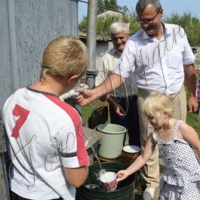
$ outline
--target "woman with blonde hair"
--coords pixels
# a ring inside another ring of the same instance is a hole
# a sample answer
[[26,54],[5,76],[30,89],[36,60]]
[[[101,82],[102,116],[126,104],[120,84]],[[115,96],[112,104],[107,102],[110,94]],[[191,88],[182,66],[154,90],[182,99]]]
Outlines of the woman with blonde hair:
[[154,128],[154,130],[149,136],[144,150],[134,163],[131,164],[126,170],[122,170],[118,172],[118,181],[124,180],[128,176],[133,173],[140,169],[148,160],[151,156],[157,144],[158,145],[164,165],[163,176],[161,180],[160,189],[160,200],[200,200],[200,190],[198,187],[198,183],[200,180],[200,167],[198,159],[200,158],[200,143],[199,138],[195,130],[185,122],[176,119],[172,117],[174,108],[171,98],[167,95],[162,93],[157,92],[153,92],[144,102],[143,107],[143,111],[146,116],[151,124]]

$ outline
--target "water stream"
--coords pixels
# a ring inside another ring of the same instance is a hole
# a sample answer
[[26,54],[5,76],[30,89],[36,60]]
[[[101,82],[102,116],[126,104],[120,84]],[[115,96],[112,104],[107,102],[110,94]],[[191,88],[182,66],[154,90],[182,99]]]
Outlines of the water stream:
[[95,150],[94,146],[90,144],[90,137],[86,134],[88,133],[84,132],[86,139],[88,140],[88,144],[89,146],[92,150],[94,156],[97,160],[98,164],[100,168],[99,176],[106,172],[106,170],[102,168],[102,166],[101,162],[98,157],[97,152]]
[[[99,180],[100,176],[106,172],[106,169],[103,169],[102,164],[98,157],[97,153],[93,145],[90,144],[90,138],[86,132],[84,132],[84,134],[87,140],[88,140],[88,144],[92,151],[94,156],[96,159],[98,163],[100,170],[98,173],[95,173],[97,180]],[[103,188],[101,183],[101,185],[95,184],[87,184],[86,186],[88,189],[105,191],[105,190],[104,186]]]

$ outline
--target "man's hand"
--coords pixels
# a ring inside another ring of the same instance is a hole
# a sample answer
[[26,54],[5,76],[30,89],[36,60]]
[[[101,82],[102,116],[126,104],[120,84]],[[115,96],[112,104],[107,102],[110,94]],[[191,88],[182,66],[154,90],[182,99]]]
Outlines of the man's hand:
[[199,108],[198,102],[196,98],[191,96],[190,98],[189,96],[188,103],[188,108],[190,112],[197,112],[198,110],[198,106]]
[[95,100],[100,98],[102,96],[110,93],[115,89],[117,89],[123,82],[124,84],[125,78],[117,74],[113,73],[108,77],[106,78],[104,82],[103,82],[98,86],[92,89],[77,88],[75,91],[75,92],[79,92],[79,96],[76,97],[77,102],[80,106],[84,106],[89,104]]
[[75,98],[77,102],[80,106],[84,106],[89,104],[98,98],[93,91],[93,90],[86,89],[82,88],[78,88],[74,91],[79,92],[79,95],[76,97]]
[[115,106],[115,112],[118,116],[123,117],[126,113],[122,107],[121,105],[117,104]]
[[188,110],[191,112],[197,112],[198,108],[198,102],[195,96],[196,86],[196,74],[195,76],[196,71],[194,65],[195,64],[192,64],[188,65],[184,65],[185,79],[187,84],[189,96],[188,103]]
[[115,112],[119,117],[123,117],[126,113],[120,104],[119,104],[114,100],[112,96],[109,96],[107,101],[109,102],[109,103],[113,108]]

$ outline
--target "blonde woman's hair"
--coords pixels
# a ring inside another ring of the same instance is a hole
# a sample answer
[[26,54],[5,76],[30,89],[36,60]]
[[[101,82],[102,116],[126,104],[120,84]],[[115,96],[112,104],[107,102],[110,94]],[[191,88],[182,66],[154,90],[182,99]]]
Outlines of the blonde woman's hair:
[[161,113],[164,112],[168,114],[171,117],[174,111],[174,108],[173,103],[169,95],[163,93],[157,92],[152,92],[147,98],[144,102],[143,105],[143,111],[146,116],[153,115],[154,115],[157,120],[159,118]]
[[41,63],[41,67],[40,80],[44,80],[48,74],[49,75],[55,77],[68,77],[73,75],[77,75],[80,77],[85,73],[88,65],[88,56],[87,49],[83,42],[76,38],[71,36],[62,36],[53,40],[48,44],[43,53],[43,55]]

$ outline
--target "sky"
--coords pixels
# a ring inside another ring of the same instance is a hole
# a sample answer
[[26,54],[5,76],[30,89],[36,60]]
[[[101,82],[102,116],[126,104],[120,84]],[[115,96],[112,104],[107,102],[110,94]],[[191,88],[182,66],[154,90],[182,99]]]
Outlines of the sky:
[[[200,0],[160,0],[161,3],[164,10],[164,18],[165,16],[169,16],[173,13],[181,14],[185,12],[187,13],[191,13],[191,15],[200,19]],[[135,5],[137,1],[138,0],[117,0],[118,5],[122,6],[126,6],[128,7],[130,11],[135,11]],[[79,21],[80,23],[83,18],[83,16],[87,16],[87,4],[85,3],[79,2]],[[83,0],[86,1],[88,0]]]

